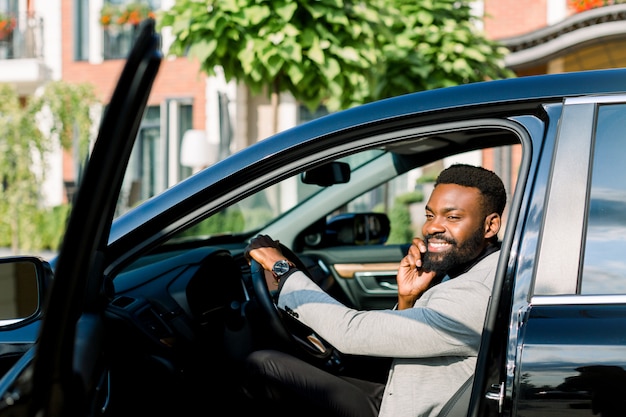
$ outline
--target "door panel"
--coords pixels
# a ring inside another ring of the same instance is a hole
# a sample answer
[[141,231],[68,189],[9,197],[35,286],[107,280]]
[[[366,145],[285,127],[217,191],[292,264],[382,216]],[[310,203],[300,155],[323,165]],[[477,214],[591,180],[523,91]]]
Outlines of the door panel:
[[[580,416],[590,416],[594,415],[611,416],[626,415],[626,399],[623,394],[626,390],[626,347],[624,340],[626,325],[626,304],[606,305],[600,304],[580,305],[541,305],[531,307],[527,316],[528,320],[521,338],[521,360],[517,375],[517,416],[522,417],[557,415]],[[580,302],[580,297],[569,297],[571,301]]]
[[361,309],[381,309],[394,307],[397,301],[397,295],[396,276],[400,261],[407,254],[409,244],[401,245],[381,245],[365,246],[335,247],[322,250],[307,251],[306,256],[314,258],[331,274],[333,279],[345,294],[354,308]]
[[520,328],[516,346],[515,374],[513,384],[514,416],[566,415],[571,416],[626,415],[626,345],[624,335],[626,328],[626,299],[622,243],[624,226],[623,157],[625,151],[623,127],[626,119],[625,96],[608,96],[566,99],[560,125],[538,246],[538,256],[533,263],[534,284],[531,290],[532,297],[527,306],[519,309],[519,327],[512,324],[510,328]]

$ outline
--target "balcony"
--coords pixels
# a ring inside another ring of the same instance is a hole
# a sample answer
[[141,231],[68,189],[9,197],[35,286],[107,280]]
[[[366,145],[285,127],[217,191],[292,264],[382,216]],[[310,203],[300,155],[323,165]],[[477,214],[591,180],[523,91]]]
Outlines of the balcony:
[[134,25],[126,24],[127,25],[114,26],[110,26],[103,28],[104,32],[103,45],[104,43],[103,53],[103,57],[105,60],[112,59],[125,59],[128,55],[139,33],[139,24]]
[[19,15],[12,20],[10,25],[5,25],[0,32],[0,57],[2,69],[0,73],[0,83],[9,83],[15,85],[20,95],[32,94],[36,88],[49,79],[49,71],[44,63],[43,54],[44,49],[43,40],[43,19],[33,16]]
[[14,24],[9,26],[5,29],[0,31],[0,59],[22,59],[43,58],[43,20],[37,17],[19,16],[14,19]]
[[124,2],[121,4],[114,4],[107,0],[100,11],[100,24],[103,30],[103,57],[105,60],[112,59],[123,59],[127,57],[139,33],[139,26],[142,20],[149,18],[155,18],[152,2],[147,3],[142,1],[128,2]]
[[[573,62],[568,67],[570,72],[589,69],[622,67],[625,57],[623,45],[626,41],[626,0],[613,0],[610,5],[601,0],[595,2],[588,0],[579,2],[587,5],[594,4],[598,5],[573,14],[561,22],[522,35],[498,40],[511,51],[505,58],[505,66],[518,72],[539,67],[557,59],[562,59]],[[581,56],[577,54],[584,52]]]

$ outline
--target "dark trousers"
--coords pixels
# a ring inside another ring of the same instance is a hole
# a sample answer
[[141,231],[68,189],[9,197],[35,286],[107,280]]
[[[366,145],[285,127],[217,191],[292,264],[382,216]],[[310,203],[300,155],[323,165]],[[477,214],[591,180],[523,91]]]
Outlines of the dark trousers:
[[254,351],[247,359],[245,389],[247,395],[257,402],[258,406],[276,415],[363,417],[374,417],[378,415],[384,389],[384,384],[346,376],[337,376],[286,353],[271,350]]

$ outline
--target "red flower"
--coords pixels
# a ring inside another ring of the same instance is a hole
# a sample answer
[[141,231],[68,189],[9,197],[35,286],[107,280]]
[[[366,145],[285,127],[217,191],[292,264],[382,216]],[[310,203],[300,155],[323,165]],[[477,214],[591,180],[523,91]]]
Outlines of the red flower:
[[127,24],[132,25],[138,25],[143,20],[147,18],[154,18],[155,15],[148,5],[143,3],[130,3],[119,5],[115,5],[105,2],[101,14],[100,22],[105,28],[111,24],[123,25]]
[[13,31],[16,26],[16,20],[14,16],[2,14],[0,12],[0,40],[6,39]]
[[601,7],[612,4],[614,2],[611,0],[569,0],[568,5],[577,13],[581,12],[595,8]]

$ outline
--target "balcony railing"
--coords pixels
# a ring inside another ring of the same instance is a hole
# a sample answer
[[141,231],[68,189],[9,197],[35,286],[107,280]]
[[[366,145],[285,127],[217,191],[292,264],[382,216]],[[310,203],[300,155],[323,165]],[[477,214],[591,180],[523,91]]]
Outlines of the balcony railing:
[[18,59],[43,58],[43,19],[35,16],[18,15],[15,19],[15,25],[11,30],[7,30],[0,32],[0,59]]
[[111,26],[104,28],[104,48],[103,53],[104,59],[117,59],[126,58],[139,33],[138,25],[124,25],[120,26]]

